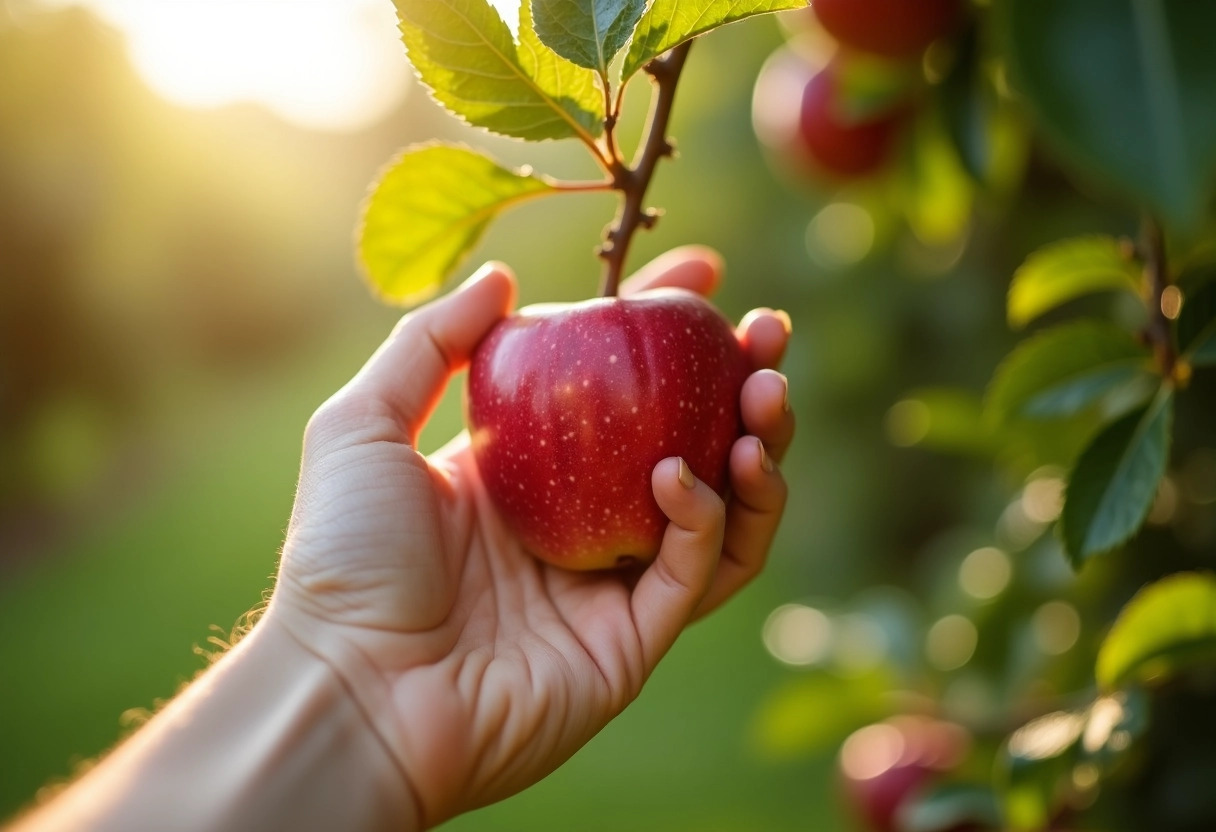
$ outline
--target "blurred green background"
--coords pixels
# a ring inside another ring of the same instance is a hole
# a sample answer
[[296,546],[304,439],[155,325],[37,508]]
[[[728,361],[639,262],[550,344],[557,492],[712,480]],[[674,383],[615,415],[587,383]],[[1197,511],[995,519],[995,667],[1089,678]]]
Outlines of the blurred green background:
[[[128,710],[153,707],[204,665],[192,648],[230,627],[270,584],[293,493],[302,429],[312,410],[345,381],[388,332],[399,312],[376,305],[354,269],[351,239],[359,203],[377,169],[403,144],[439,137],[486,147],[503,160],[574,178],[595,175],[580,146],[516,144],[464,128],[442,113],[413,82],[387,1],[309,5],[259,4],[266,19],[199,27],[196,5],[0,1],[0,819],[118,739]],[[764,158],[751,130],[751,87],[782,32],[771,18],[728,28],[697,44],[679,96],[673,128],[681,156],[661,169],[650,200],[667,211],[656,230],[636,241],[632,266],[678,243],[708,243],[725,253],[729,278],[716,301],[733,319],[757,305],[788,309],[796,328],[786,364],[801,430],[786,465],[792,500],[766,574],[727,608],[689,631],[634,705],[560,771],[523,795],[449,823],[449,830],[844,830],[831,757],[847,731],[890,710],[888,666],[922,645],[897,643],[905,621],[957,612],[969,602],[939,579],[985,544],[1022,483],[994,478],[988,463],[906,447],[934,439],[926,406],[902,399],[910,388],[953,385],[978,391],[1014,340],[1001,323],[1008,274],[1030,248],[1067,233],[1129,230],[1043,169],[1017,204],[958,206],[946,181],[923,211],[930,234],[836,205]],[[476,257],[508,260],[520,275],[523,303],[593,295],[600,267],[590,253],[614,206],[603,196],[569,196],[520,207],[495,225]],[[987,677],[968,674],[975,629],[937,634],[938,669],[960,672],[925,685],[966,712],[991,700]],[[794,602],[842,612],[832,633],[833,672],[812,674],[796,669],[818,650],[814,629],[783,637],[774,609]],[[1044,600],[1070,579],[1049,538],[1030,559],[1035,590]],[[453,386],[423,439],[433,449],[460,428],[459,385]],[[1029,639],[1017,671],[1023,683],[1056,649]],[[635,136],[645,102],[635,93],[625,133]]]

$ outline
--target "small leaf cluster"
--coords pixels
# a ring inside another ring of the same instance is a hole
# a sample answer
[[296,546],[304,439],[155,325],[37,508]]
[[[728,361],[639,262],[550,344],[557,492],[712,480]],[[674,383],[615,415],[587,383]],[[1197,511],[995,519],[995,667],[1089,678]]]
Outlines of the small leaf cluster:
[[558,193],[638,187],[612,134],[629,80],[669,51],[714,28],[755,15],[805,5],[806,0],[654,0],[648,6],[644,0],[522,0],[515,34],[488,0],[395,0],[403,45],[419,80],[438,104],[467,124],[501,136],[527,141],[574,139],[582,143],[605,175],[603,182],[560,182],[525,169],[512,171],[468,146],[430,144],[406,148],[381,171],[364,205],[357,232],[357,258],[372,287],[385,301],[409,305],[431,296],[475,246],[498,213],[522,201]]
[[1212,364],[1216,326],[1211,301],[1216,284],[1199,281],[1189,299],[1163,262],[1149,263],[1146,258],[1164,258],[1164,251],[1138,251],[1128,242],[1100,235],[1061,240],[1032,253],[1014,275],[1008,295],[1008,319],[1019,328],[1071,301],[1100,291],[1123,294],[1142,306],[1142,326],[1136,331],[1102,320],[1078,319],[1042,329],[1019,345],[998,367],[987,394],[988,417],[996,423],[1063,420],[1087,413],[1098,417],[1103,426],[1082,451],[1070,474],[1059,529],[1066,554],[1077,569],[1090,557],[1113,550],[1137,532],[1149,513],[1168,463],[1175,397],[1188,382],[1194,367]]
[[[986,391],[935,387],[913,390],[887,414],[892,443],[941,450],[991,463],[991,494],[976,494],[976,508],[997,499],[999,520],[916,597],[916,614],[882,630],[888,647],[881,668],[907,697],[883,712],[921,711],[965,725],[976,739],[972,756],[943,784],[919,794],[898,816],[897,829],[936,832],[958,829],[1210,828],[1212,813],[1167,821],[1164,806],[1183,785],[1153,781],[1152,767],[1174,754],[1183,773],[1201,779],[1212,758],[1180,747],[1187,728],[1162,717],[1180,694],[1210,709],[1216,665],[1216,579],[1208,572],[1212,547],[1183,540],[1185,521],[1197,518],[1199,496],[1178,504],[1195,444],[1211,444],[1213,420],[1202,412],[1216,358],[1216,274],[1211,239],[1216,227],[1216,55],[1206,34],[1216,30],[1216,6],[1184,0],[995,0],[961,4],[965,20],[911,61],[881,59],[844,47],[823,58],[813,33],[803,53],[835,78],[835,115],[844,132],[903,105],[913,111],[884,167],[852,180],[812,179],[821,195],[862,208],[873,222],[874,252],[901,257],[903,243],[954,253],[958,281],[970,276],[967,257],[1009,255],[989,239],[1013,207],[1097,203],[1116,217],[1102,231],[1143,228],[1135,241],[1114,233],[1077,234],[1076,218],[1048,213],[1033,225],[1064,228],[1010,269],[1004,319],[1023,339],[994,368]],[[826,711],[841,697],[831,657],[804,670],[805,710]],[[822,725],[790,706],[777,712],[791,733],[801,731],[807,745],[824,741]],[[1126,810],[1146,795],[1143,816],[1160,825],[1137,825]],[[935,635],[954,634],[956,652],[935,653]],[[982,563],[985,581],[967,588],[968,569]],[[830,619],[844,630],[853,612]]]

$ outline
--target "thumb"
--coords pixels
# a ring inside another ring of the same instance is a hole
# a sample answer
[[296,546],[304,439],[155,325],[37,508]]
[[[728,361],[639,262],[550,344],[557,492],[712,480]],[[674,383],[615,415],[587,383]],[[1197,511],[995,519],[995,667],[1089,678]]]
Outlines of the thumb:
[[415,444],[418,435],[442,394],[451,375],[466,366],[477,345],[494,325],[509,313],[515,301],[515,279],[508,267],[500,262],[490,262],[484,265],[453,292],[406,315],[386,340],[351,382],[349,391],[357,397],[370,397],[387,405],[407,433],[410,443]]

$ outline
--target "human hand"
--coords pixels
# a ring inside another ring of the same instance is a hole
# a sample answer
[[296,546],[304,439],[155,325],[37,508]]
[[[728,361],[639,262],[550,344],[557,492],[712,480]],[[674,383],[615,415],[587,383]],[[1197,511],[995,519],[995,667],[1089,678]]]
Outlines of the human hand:
[[[514,281],[504,267],[490,263],[451,295],[409,314],[355,378],[319,409],[307,428],[300,483],[275,594],[261,627],[278,627],[333,668],[409,786],[422,828],[515,793],[554,770],[636,697],[653,669],[687,623],[722,603],[760,571],[784,506],[787,486],[772,461],[780,460],[794,432],[784,377],[772,370],[787,346],[788,320],[766,309],[748,314],[737,331],[756,372],[745,383],[740,401],[747,435],[737,440],[730,455],[731,497],[727,506],[705,483],[680,484],[678,458],[661,460],[651,477],[655,499],[670,521],[656,562],[638,573],[579,573],[559,570],[527,555],[498,517],[479,479],[465,433],[428,458],[416,451],[418,436],[451,375],[466,365],[478,341],[514,305]],[[719,281],[720,260],[705,249],[687,248],[665,254],[621,287],[624,294],[658,286],[677,286],[708,294]]]

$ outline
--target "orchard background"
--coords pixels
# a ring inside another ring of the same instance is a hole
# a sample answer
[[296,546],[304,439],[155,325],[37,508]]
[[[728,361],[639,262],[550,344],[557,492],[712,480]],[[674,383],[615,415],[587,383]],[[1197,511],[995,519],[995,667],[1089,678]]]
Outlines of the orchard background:
[[[731,25],[696,41],[670,125],[681,155],[661,168],[648,201],[666,210],[655,230],[636,238],[631,265],[678,243],[708,242],[726,255],[729,276],[716,302],[733,318],[755,304],[787,309],[796,325],[786,367],[801,429],[785,466],[793,498],[765,575],[735,602],[687,634],[634,706],[556,774],[521,796],[448,824],[454,829],[823,830],[854,828],[835,757],[851,731],[896,715],[928,715],[966,727],[970,748],[908,802],[897,822],[922,832],[988,822],[1019,828],[1205,830],[1216,827],[1214,685],[1216,590],[1205,572],[1216,558],[1216,401],[1211,190],[1216,152],[1216,12],[1186,0],[997,0],[969,5],[942,41],[892,64],[853,54],[835,57],[844,120],[900,114],[888,153],[864,178],[829,178],[782,145],[782,118],[797,117],[801,92],[788,79],[830,63],[836,46],[805,10]],[[595,175],[579,146],[518,144],[461,125],[441,111],[412,78],[387,1],[234,4],[0,0],[0,817],[16,811],[40,786],[100,752],[204,664],[190,649],[222,635],[267,585],[290,504],[302,428],[311,410],[354,371],[398,315],[372,302],[352,262],[351,231],[370,178],[401,145],[438,138],[482,146],[502,161],[577,180]],[[572,300],[595,294],[599,268],[590,253],[614,203],[592,193],[518,207],[496,222],[476,254],[510,261],[521,277],[521,301]],[[431,449],[461,426],[458,384],[423,437]],[[636,137],[646,109],[640,95],[628,100],[620,133]],[[786,66],[782,84],[755,83]]]

